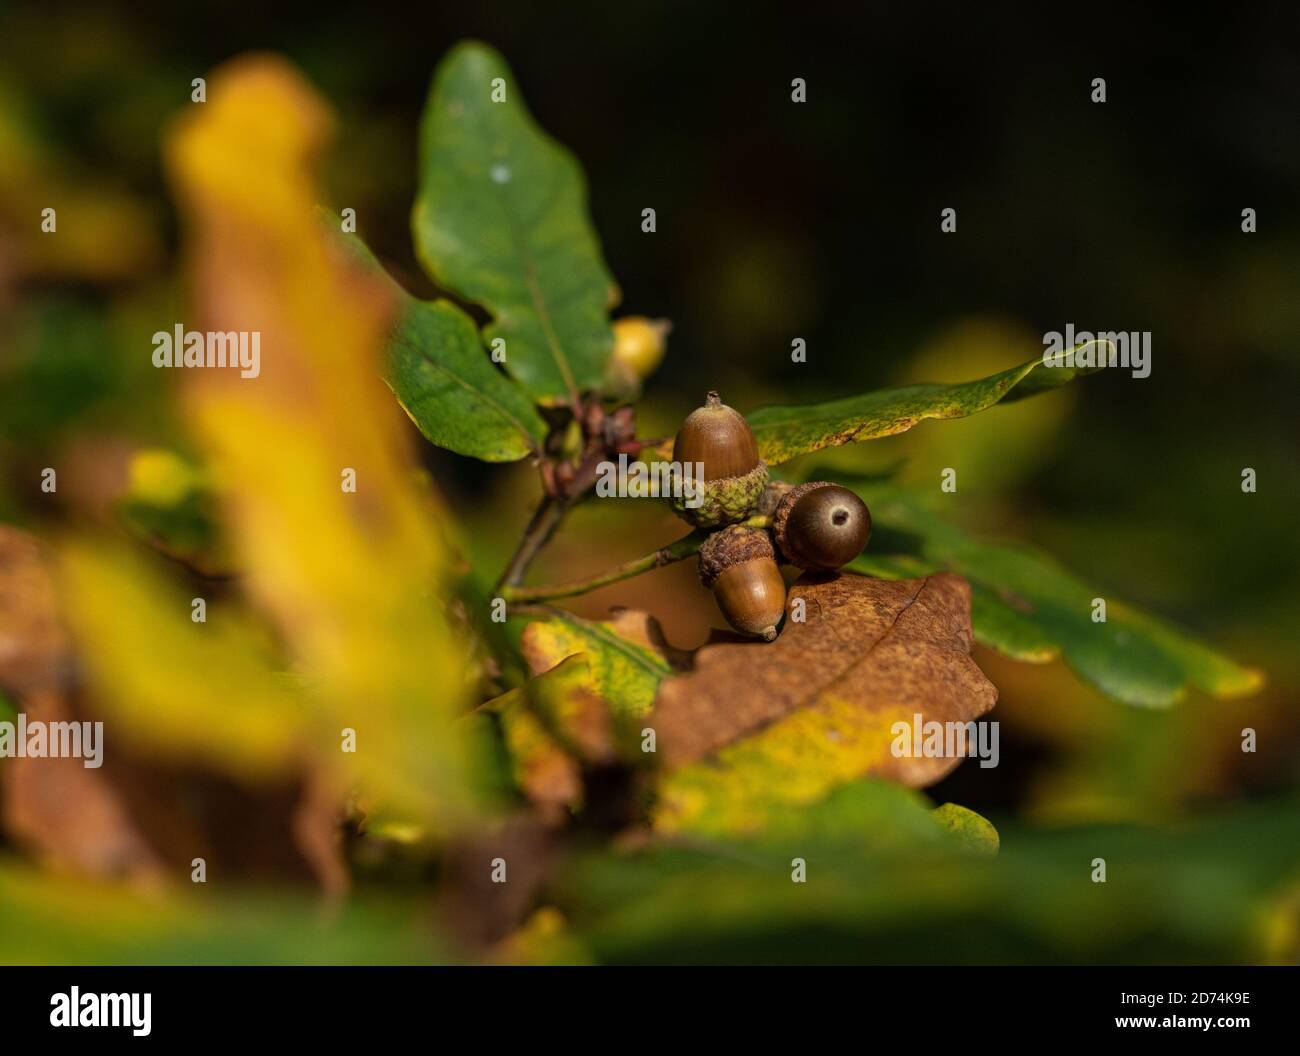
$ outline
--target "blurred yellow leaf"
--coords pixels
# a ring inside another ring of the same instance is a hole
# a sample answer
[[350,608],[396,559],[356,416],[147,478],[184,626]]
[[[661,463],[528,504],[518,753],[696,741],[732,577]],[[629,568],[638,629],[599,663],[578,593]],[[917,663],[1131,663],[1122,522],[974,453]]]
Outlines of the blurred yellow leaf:
[[216,605],[207,606],[205,623],[191,620],[192,601],[126,549],[80,542],[63,549],[61,567],[66,611],[96,692],[96,699],[111,737],[119,735],[160,754],[196,758],[246,779],[262,778],[304,759],[313,720],[317,748],[321,745],[323,729],[285,677],[275,672],[269,650],[250,627]]
[[145,449],[134,454],[129,467],[129,492],[132,497],[161,506],[174,505],[205,484],[202,473],[173,452],[162,449]]
[[572,934],[562,913],[554,907],[544,906],[533,913],[523,926],[494,948],[491,959],[493,963],[513,965],[593,965],[595,961],[590,951]]
[[[362,784],[372,809],[443,825],[463,820],[474,807],[473,762],[467,728],[452,721],[469,703],[465,650],[439,600],[449,560],[433,504],[415,488],[403,419],[378,374],[379,343],[393,305],[382,285],[358,272],[330,246],[316,219],[314,164],[333,123],[326,106],[295,70],[281,59],[258,55],[236,60],[210,76],[208,103],[191,109],[168,134],[164,154],[183,216],[194,313],[187,330],[246,333],[260,342],[258,370],[219,367],[178,369],[184,403],[221,494],[231,538],[250,598],[274,622],[321,711],[317,718],[342,747],[344,730],[355,730],[355,751],[340,751],[341,761]],[[121,684],[145,681],[158,658],[138,649],[116,660]],[[129,589],[100,564],[82,559],[82,571],[93,588]],[[225,642],[233,671],[252,663],[235,642]],[[197,683],[207,677],[203,668],[179,664],[176,677]],[[111,640],[106,619],[94,623],[99,653]],[[242,754],[248,747],[232,740],[216,753]],[[140,721],[164,702],[152,696],[140,712]],[[171,697],[168,708],[183,712],[183,698]],[[146,596],[135,598],[148,613],[153,607]]]

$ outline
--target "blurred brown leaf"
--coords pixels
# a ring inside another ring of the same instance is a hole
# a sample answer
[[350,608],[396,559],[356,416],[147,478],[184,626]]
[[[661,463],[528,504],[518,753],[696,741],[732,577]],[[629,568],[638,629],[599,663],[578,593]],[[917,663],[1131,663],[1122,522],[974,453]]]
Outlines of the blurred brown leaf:
[[[146,886],[188,880],[194,857],[204,858],[213,881],[230,878],[316,880],[329,892],[341,892],[348,882],[337,847],[341,812],[321,774],[301,764],[251,768],[237,781],[181,754],[168,759],[146,749],[149,739],[131,735],[131,719],[75,684],[71,641],[62,623],[49,559],[35,539],[15,529],[0,527],[0,684],[17,695],[17,707],[30,723],[103,721],[99,767],[87,767],[81,757],[17,757],[0,760],[0,824],[7,835],[52,864],[97,876],[125,878]],[[159,627],[143,604],[132,605],[130,593],[108,589],[93,593],[117,623],[125,610],[153,643],[176,644],[164,634],[149,638]],[[193,697],[156,662],[151,669],[169,706]],[[211,739],[220,722],[215,705],[196,726],[194,737]],[[138,667],[140,682],[126,695],[137,698],[149,681],[149,670]],[[168,650],[169,659],[194,659],[184,648]],[[219,715],[232,719],[235,710],[227,706]],[[124,651],[138,658],[144,646]]]
[[52,580],[41,547],[35,538],[17,529],[0,525],[0,685],[18,694],[58,686],[64,676],[67,653],[67,640],[59,619]]
[[493,825],[480,827],[475,833],[461,835],[449,843],[442,869],[438,903],[439,915],[447,932],[467,948],[482,953],[514,932],[533,909],[549,869],[558,851],[553,831],[534,814],[522,812]]
[[[3,793],[3,809],[0,820],[6,834],[54,865],[97,876],[122,877],[152,886],[162,879],[163,866],[132,820],[120,794],[106,781],[103,768],[86,768],[79,757],[34,758],[26,757],[4,760],[0,765],[0,789]],[[29,722],[46,723],[80,721],[61,693],[47,692],[21,697],[20,709]]]

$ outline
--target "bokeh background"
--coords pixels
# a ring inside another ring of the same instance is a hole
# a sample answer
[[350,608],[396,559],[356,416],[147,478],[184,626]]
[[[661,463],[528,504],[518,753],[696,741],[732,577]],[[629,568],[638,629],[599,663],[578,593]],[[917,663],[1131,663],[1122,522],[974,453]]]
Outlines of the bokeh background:
[[[625,4],[440,5],[383,12],[323,3],[229,10],[223,5],[5,6],[0,26],[0,519],[46,534],[114,518],[133,450],[174,444],[184,430],[143,337],[181,314],[178,223],[159,159],[162,132],[188,103],[190,79],[247,50],[274,50],[295,62],[333,105],[341,125],[325,169],[332,207],[355,207],[367,242],[412,292],[432,292],[414,260],[409,232],[418,121],[435,61],[458,39],[480,37],[504,52],[539,123],[578,155],[589,178],[591,214],[624,297],[620,311],[673,321],[666,362],[647,384],[641,431],[665,436],[710,387],[739,408],[831,398],[893,383],[973,379],[1037,355],[1048,329],[1148,329],[1154,337],[1150,378],[1109,370],[1047,397],[837,452],[817,464],[897,472],[921,485],[958,466],[957,520],[1038,544],[1102,590],[1178,621],[1268,677],[1263,692],[1242,701],[1189,700],[1169,712],[1144,712],[1106,700],[1059,664],[1026,667],[981,650],[976,658],[1001,691],[1002,765],[993,771],[964,766],[932,792],[1002,821],[1174,820],[1205,806],[1271,798],[1300,782],[1297,513],[1300,185],[1300,16],[1288,5],[1078,17],[932,6]],[[536,493],[527,467],[491,468],[423,445],[421,454],[484,569],[505,562]],[[680,533],[671,517],[638,517],[600,505],[581,511],[536,571],[538,580],[566,578],[651,549]],[[653,611],[677,646],[698,646],[718,617],[685,564],[578,599],[574,611],[597,616],[616,603]],[[54,188],[85,218],[74,237],[44,240],[33,220]],[[55,503],[38,488],[52,451],[70,468]],[[790,78],[807,78],[808,104],[790,103]],[[1258,754],[1240,752],[1242,727],[1259,729]],[[958,232],[940,233],[939,211],[957,209]],[[1242,467],[1257,470],[1258,493],[1241,493]],[[1092,78],[1106,78],[1107,103],[1090,102]],[[792,338],[807,340],[808,362],[790,362]],[[640,231],[644,207],[657,209],[657,233]],[[1241,232],[1244,207],[1257,210],[1258,233]]]

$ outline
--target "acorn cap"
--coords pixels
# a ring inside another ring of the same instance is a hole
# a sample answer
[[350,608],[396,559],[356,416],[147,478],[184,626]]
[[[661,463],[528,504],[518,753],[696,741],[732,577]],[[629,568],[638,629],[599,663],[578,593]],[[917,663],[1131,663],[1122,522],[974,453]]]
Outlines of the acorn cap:
[[711,481],[744,476],[754,470],[760,461],[756,441],[744,416],[722,402],[717,391],[709,391],[705,404],[689,414],[674,439],[672,460],[677,463],[702,463],[704,481]]
[[769,475],[766,464],[760,460],[754,468],[743,475],[711,481],[704,481],[693,488],[690,500],[686,488],[675,489],[670,501],[674,511],[685,520],[699,528],[710,529],[742,521],[751,515],[762,494]]
[[772,530],[783,559],[801,568],[826,571],[838,569],[861,554],[871,534],[871,519],[869,509],[859,496],[842,486],[818,480],[791,488],[781,499],[772,518]]
[[763,529],[734,525],[709,535],[702,545],[699,554],[699,570],[701,583],[708,589],[712,589],[718,577],[727,569],[747,561],[765,558],[775,560],[775,553],[769,534]]

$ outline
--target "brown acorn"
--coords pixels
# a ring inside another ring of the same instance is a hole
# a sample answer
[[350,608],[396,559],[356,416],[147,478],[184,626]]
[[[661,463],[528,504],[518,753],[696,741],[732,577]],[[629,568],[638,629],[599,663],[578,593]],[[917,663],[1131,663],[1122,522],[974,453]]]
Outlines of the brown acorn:
[[790,563],[805,569],[825,571],[837,569],[856,558],[864,548],[871,533],[871,519],[868,507],[855,493],[839,485],[826,482],[809,482],[790,489],[780,500],[772,519],[772,528],[782,555]]
[[717,392],[707,393],[705,404],[687,416],[674,441],[672,460],[687,474],[692,474],[696,463],[703,465],[702,494],[688,495],[684,487],[672,500],[674,510],[684,519],[698,527],[711,528],[744,520],[756,506],[768,478],[767,466],[760,458],[753,433],[742,415],[722,402]]
[[701,583],[712,590],[721,612],[731,626],[741,633],[771,641],[777,637],[777,627],[784,615],[786,595],[785,585],[775,560],[775,552],[766,530],[733,525],[709,536],[701,546],[699,565]]

